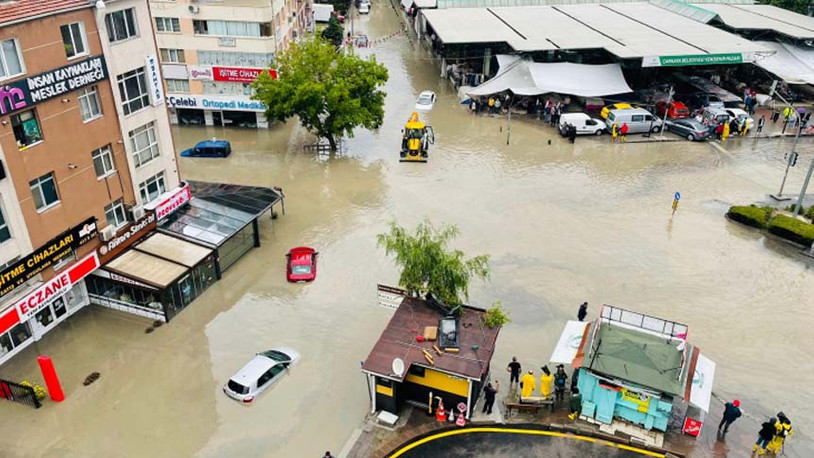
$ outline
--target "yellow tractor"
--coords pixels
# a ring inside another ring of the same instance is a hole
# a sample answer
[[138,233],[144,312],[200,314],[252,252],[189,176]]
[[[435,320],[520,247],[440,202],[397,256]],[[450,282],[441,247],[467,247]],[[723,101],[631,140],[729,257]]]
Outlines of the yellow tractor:
[[418,120],[418,112],[413,112],[406,124],[402,132],[403,133],[402,144],[400,154],[400,162],[427,162],[429,144],[434,144],[434,133],[432,127]]

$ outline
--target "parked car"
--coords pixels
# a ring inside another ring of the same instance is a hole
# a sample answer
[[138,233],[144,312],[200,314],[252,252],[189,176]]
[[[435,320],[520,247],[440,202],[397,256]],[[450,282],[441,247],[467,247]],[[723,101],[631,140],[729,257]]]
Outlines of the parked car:
[[656,113],[660,116],[664,116],[666,111],[666,116],[673,119],[686,118],[690,116],[690,111],[681,101],[673,101],[668,104],[667,102],[663,101],[656,102]]
[[419,111],[428,111],[432,109],[436,100],[436,94],[431,91],[423,91],[419,96],[415,105],[415,109]]
[[730,116],[723,108],[713,107],[707,107],[707,108],[699,110],[694,117],[694,119],[707,125],[716,125],[721,123],[730,121]]
[[565,113],[560,116],[558,127],[559,132],[563,136],[568,135],[565,128],[567,124],[575,126],[577,135],[601,135],[605,132],[606,128],[604,121],[596,118],[592,118],[586,114],[582,113]]
[[370,4],[368,3],[361,3],[358,8],[358,12],[361,14],[369,14],[370,10]]
[[693,108],[704,108],[711,107],[724,109],[724,102],[717,95],[704,92],[696,92],[694,93],[674,96],[677,100],[682,101],[686,105]]
[[691,141],[699,141],[708,139],[711,135],[710,127],[692,118],[684,118],[680,119],[670,119],[666,120],[665,125],[667,130],[685,138]]
[[230,397],[244,403],[251,403],[261,394],[280,379],[300,358],[299,353],[288,347],[275,347],[270,350],[257,354],[245,365],[232,376],[223,388],[223,392]]
[[754,125],[754,119],[750,117],[748,113],[742,109],[736,108],[727,108],[724,110],[729,116],[731,121],[732,119],[736,119],[740,122],[741,119],[746,118],[746,123],[747,129],[752,129]]
[[615,104],[608,105],[602,108],[600,115],[603,119],[607,119],[608,115],[611,110],[616,110],[633,109],[634,107],[627,103],[613,103]]
[[223,158],[228,157],[231,153],[231,147],[229,141],[217,140],[213,140],[209,141],[201,141],[192,148],[184,150],[179,154],[183,157],[212,157]]
[[634,109],[611,110],[608,114],[606,122],[607,129],[611,131],[615,122],[620,127],[624,124],[628,125],[628,134],[648,132],[659,132],[662,126],[662,121],[643,108],[632,108]]
[[309,282],[315,279],[317,271],[317,260],[318,252],[312,248],[308,247],[297,247],[291,249],[286,256],[287,258],[287,280],[290,282]]
[[369,40],[367,36],[363,34],[355,36],[355,46],[358,47],[367,47],[369,44]]

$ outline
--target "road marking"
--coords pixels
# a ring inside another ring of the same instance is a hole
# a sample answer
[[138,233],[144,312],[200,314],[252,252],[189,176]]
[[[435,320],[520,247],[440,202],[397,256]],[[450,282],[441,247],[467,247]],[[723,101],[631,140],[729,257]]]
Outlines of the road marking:
[[606,441],[599,441],[595,438],[584,436],[552,431],[500,428],[478,427],[480,428],[471,428],[448,431],[423,438],[406,446],[390,455],[391,458],[397,458],[403,454],[419,446],[431,441],[445,437],[462,434],[484,432],[536,435],[575,439],[593,443],[602,443],[610,447],[614,447],[652,457],[664,458],[665,454],[650,451],[622,444],[618,444]]

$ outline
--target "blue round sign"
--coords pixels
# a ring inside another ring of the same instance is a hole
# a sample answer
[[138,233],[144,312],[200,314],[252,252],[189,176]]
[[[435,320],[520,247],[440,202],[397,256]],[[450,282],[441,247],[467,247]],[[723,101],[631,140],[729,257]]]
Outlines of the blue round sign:
[[676,201],[680,200],[681,196],[680,192],[676,191],[674,197],[674,198]]

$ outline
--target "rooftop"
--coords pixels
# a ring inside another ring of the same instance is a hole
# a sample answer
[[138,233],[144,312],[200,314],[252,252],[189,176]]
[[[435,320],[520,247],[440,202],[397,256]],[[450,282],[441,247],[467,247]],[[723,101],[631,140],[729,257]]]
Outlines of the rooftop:
[[814,38],[814,18],[769,5],[737,5],[715,4],[695,5],[715,13],[724,24],[737,30],[770,30],[793,38],[804,39]]
[[[460,352],[456,354],[446,353],[439,355],[435,353],[432,347],[437,341],[416,342],[416,336],[422,334],[426,326],[438,326],[442,314],[428,305],[424,300],[406,297],[396,311],[362,366],[362,370],[382,375],[402,382],[411,365],[415,364],[474,379],[480,379],[488,369],[494,350],[499,328],[491,329],[483,323],[485,310],[463,305],[463,314],[460,319],[459,334]],[[405,371],[401,376],[392,373],[392,363],[395,358],[400,358],[404,361]],[[431,365],[426,361],[422,350],[428,350],[434,357],[435,365]],[[478,350],[471,349],[477,345]]]
[[67,11],[83,8],[90,8],[95,5],[87,0],[14,0],[10,1],[0,1],[0,25],[5,25],[8,23],[22,21],[27,19],[32,20],[37,17],[47,15],[56,14]]

